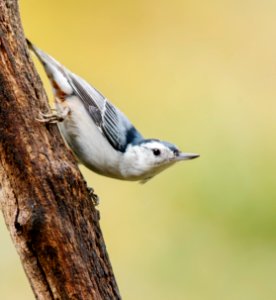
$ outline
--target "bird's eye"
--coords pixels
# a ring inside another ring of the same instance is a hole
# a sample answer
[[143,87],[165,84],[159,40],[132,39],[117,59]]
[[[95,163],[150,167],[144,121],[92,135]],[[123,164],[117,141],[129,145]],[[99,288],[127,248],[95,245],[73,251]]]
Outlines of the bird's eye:
[[161,153],[162,152],[158,149],[153,149],[152,151],[155,156],[159,156]]
[[178,156],[180,153],[181,152],[177,149],[174,149],[173,152],[175,156]]

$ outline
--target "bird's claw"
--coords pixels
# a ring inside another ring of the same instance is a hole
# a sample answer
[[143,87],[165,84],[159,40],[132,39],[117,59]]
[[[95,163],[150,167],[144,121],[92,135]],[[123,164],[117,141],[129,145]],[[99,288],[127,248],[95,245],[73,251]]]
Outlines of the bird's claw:
[[57,124],[55,123],[63,122],[67,116],[70,110],[67,106],[63,111],[59,112],[55,109],[51,109],[52,112],[50,113],[42,113],[41,111],[39,112],[40,118],[36,118],[37,121],[44,123]]
[[94,189],[90,187],[87,187],[87,189],[89,193],[89,195],[92,201],[95,206],[98,206],[100,202],[100,200],[97,194],[94,193]]

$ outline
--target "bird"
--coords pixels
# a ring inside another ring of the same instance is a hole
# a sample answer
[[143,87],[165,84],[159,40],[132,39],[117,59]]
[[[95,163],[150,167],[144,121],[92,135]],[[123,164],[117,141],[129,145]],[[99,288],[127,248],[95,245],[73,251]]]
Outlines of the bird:
[[55,109],[48,113],[40,113],[39,121],[47,123],[56,123],[65,142],[75,155],[78,161],[89,169],[101,175],[121,180],[136,181],[144,183],[169,167],[181,161],[194,159],[200,156],[198,154],[181,152],[174,144],[154,138],[144,138],[127,117],[100,92],[86,81],[62,65],[50,55],[43,51],[27,40],[28,47],[37,57],[42,64],[49,79],[53,90],[55,102]]

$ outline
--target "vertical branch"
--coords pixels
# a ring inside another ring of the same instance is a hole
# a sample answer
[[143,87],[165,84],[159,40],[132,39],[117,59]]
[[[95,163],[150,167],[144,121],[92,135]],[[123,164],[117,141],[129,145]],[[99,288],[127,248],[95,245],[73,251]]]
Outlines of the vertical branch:
[[88,194],[85,182],[77,167],[73,157],[65,146],[55,125],[44,125],[36,121],[39,111],[49,109],[45,93],[40,80],[29,57],[20,20],[17,0],[0,0],[0,206],[13,241],[31,285],[37,299],[121,299],[108,256],[99,223],[97,210],[93,206]]

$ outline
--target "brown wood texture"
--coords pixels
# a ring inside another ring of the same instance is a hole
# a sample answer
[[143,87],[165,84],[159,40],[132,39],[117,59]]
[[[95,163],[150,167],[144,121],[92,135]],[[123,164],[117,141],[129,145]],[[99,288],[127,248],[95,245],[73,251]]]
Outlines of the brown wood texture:
[[66,148],[56,126],[39,123],[36,119],[40,110],[45,112],[49,110],[46,95],[28,52],[20,20],[18,4],[17,0],[0,0],[0,205],[7,226],[35,295],[37,299],[121,299],[108,256],[99,223],[99,214],[92,204],[85,182],[70,151]]

